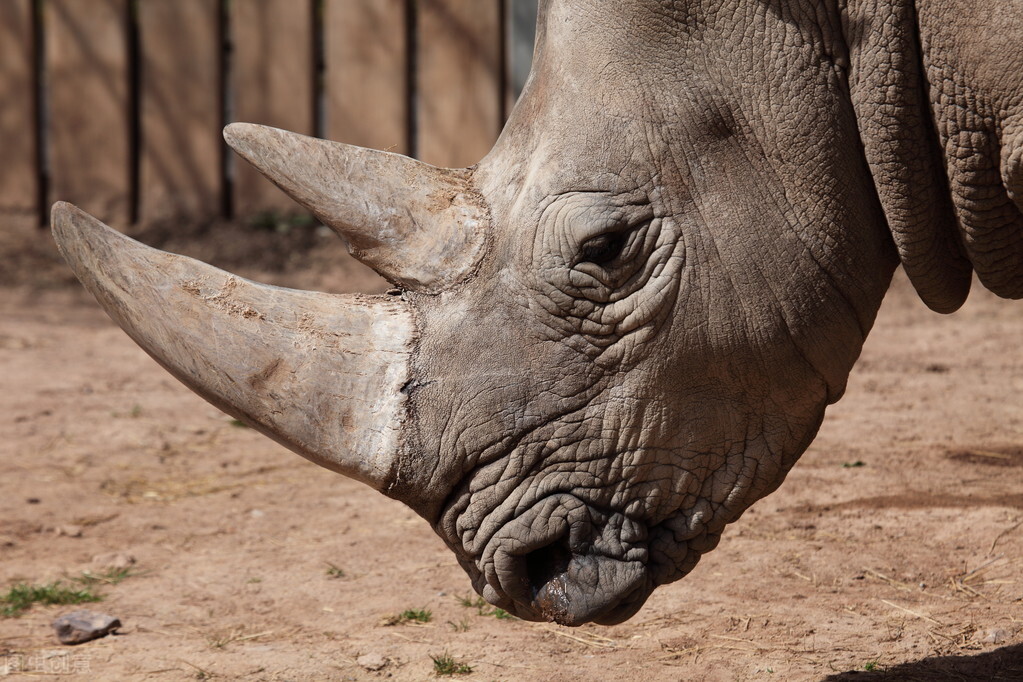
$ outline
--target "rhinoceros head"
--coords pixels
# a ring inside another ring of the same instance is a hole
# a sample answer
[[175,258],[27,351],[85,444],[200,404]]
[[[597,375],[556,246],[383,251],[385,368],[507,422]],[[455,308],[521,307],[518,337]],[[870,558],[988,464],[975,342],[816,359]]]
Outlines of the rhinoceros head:
[[[132,337],[176,376],[209,400],[315,462],[363,481],[412,507],[435,527],[488,601],[527,619],[617,623],[636,613],[655,586],[681,578],[717,543],[723,527],[775,487],[813,438],[828,403],[838,399],[897,262],[840,71],[810,30],[768,3],[748,3],[751,14],[697,8],[701,3],[616,3],[552,1],[543,4],[532,76],[497,145],[476,167],[442,170],[410,159],[246,124],[231,124],[224,133],[233,148],[345,239],[352,253],[397,285],[388,296],[337,296],[259,286],[203,264],[140,246],[65,204],[54,210],[57,241],[81,279]],[[736,43],[711,38],[752,27],[779,38]]]

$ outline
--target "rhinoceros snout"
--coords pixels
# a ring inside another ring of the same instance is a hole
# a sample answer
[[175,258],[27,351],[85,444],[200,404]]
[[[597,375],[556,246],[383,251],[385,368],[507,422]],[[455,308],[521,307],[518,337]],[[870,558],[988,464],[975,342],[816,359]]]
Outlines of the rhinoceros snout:
[[489,584],[482,592],[490,601],[525,619],[553,621],[565,625],[580,625],[587,622],[612,624],[624,621],[641,607],[654,585],[646,560],[645,534],[633,530],[623,532],[623,516],[600,516],[572,495],[559,495],[545,500],[507,525],[491,544],[493,563],[482,571]]

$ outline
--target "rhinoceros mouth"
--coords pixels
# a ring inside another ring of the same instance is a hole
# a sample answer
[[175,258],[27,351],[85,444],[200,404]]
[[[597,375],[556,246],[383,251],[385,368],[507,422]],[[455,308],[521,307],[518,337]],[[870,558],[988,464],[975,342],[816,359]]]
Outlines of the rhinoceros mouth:
[[490,540],[476,567],[483,586],[482,592],[488,600],[518,616],[530,620],[552,621],[565,625],[580,625],[587,622],[610,624],[621,622],[637,612],[656,585],[649,568],[645,526],[628,520],[621,514],[601,513],[571,494],[558,494],[544,499],[506,524]]
[[638,610],[652,590],[645,564],[637,561],[624,561],[597,554],[573,554],[557,542],[520,557],[508,557],[503,561],[511,574],[519,577],[512,578],[509,585],[503,585],[513,599],[515,614],[575,627],[589,621],[604,624],[615,624],[624,621]]

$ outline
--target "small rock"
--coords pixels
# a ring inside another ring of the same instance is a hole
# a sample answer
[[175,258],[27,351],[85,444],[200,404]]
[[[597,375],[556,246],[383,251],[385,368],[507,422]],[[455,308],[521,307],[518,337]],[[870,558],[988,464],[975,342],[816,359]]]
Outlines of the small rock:
[[986,632],[986,635],[981,642],[988,644],[1000,644],[1006,641],[1010,634],[1004,629],[997,628],[995,629],[991,629]]
[[87,610],[80,610],[60,616],[52,624],[61,643],[69,645],[79,644],[107,636],[121,626],[119,619],[100,613]]
[[78,538],[82,537],[83,530],[81,526],[70,524],[59,526],[53,529],[57,536],[65,536],[73,538]]
[[136,559],[132,555],[122,552],[115,552],[96,555],[92,558],[91,562],[95,567],[121,570],[129,568],[136,563]]
[[361,655],[356,660],[357,664],[369,671],[378,671],[382,669],[387,665],[388,660],[380,654],[372,653]]

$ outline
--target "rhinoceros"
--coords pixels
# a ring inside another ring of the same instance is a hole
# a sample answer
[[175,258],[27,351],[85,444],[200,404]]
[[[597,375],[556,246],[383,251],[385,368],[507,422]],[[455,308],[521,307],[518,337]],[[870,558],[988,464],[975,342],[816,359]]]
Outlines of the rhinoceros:
[[955,0],[617,0],[547,0],[541,4],[534,64],[524,92],[491,152],[474,167],[445,170],[408,158],[248,124],[232,124],[224,130],[228,144],[344,239],[351,253],[395,285],[387,295],[332,295],[259,285],[197,261],[144,247],[65,203],[54,207],[53,226],[59,247],[79,277],[114,319],[158,362],[208,401],[311,460],[404,502],[433,525],[486,600],[520,617],[568,624],[619,623],[635,614],[656,587],[685,576],[750,504],[775,489],[814,437],[828,405],[839,399],[895,268],[901,263],[923,301],[937,312],[952,312],[966,299],[973,274],[1002,298],[1023,297],[1023,50],[1023,5]]

